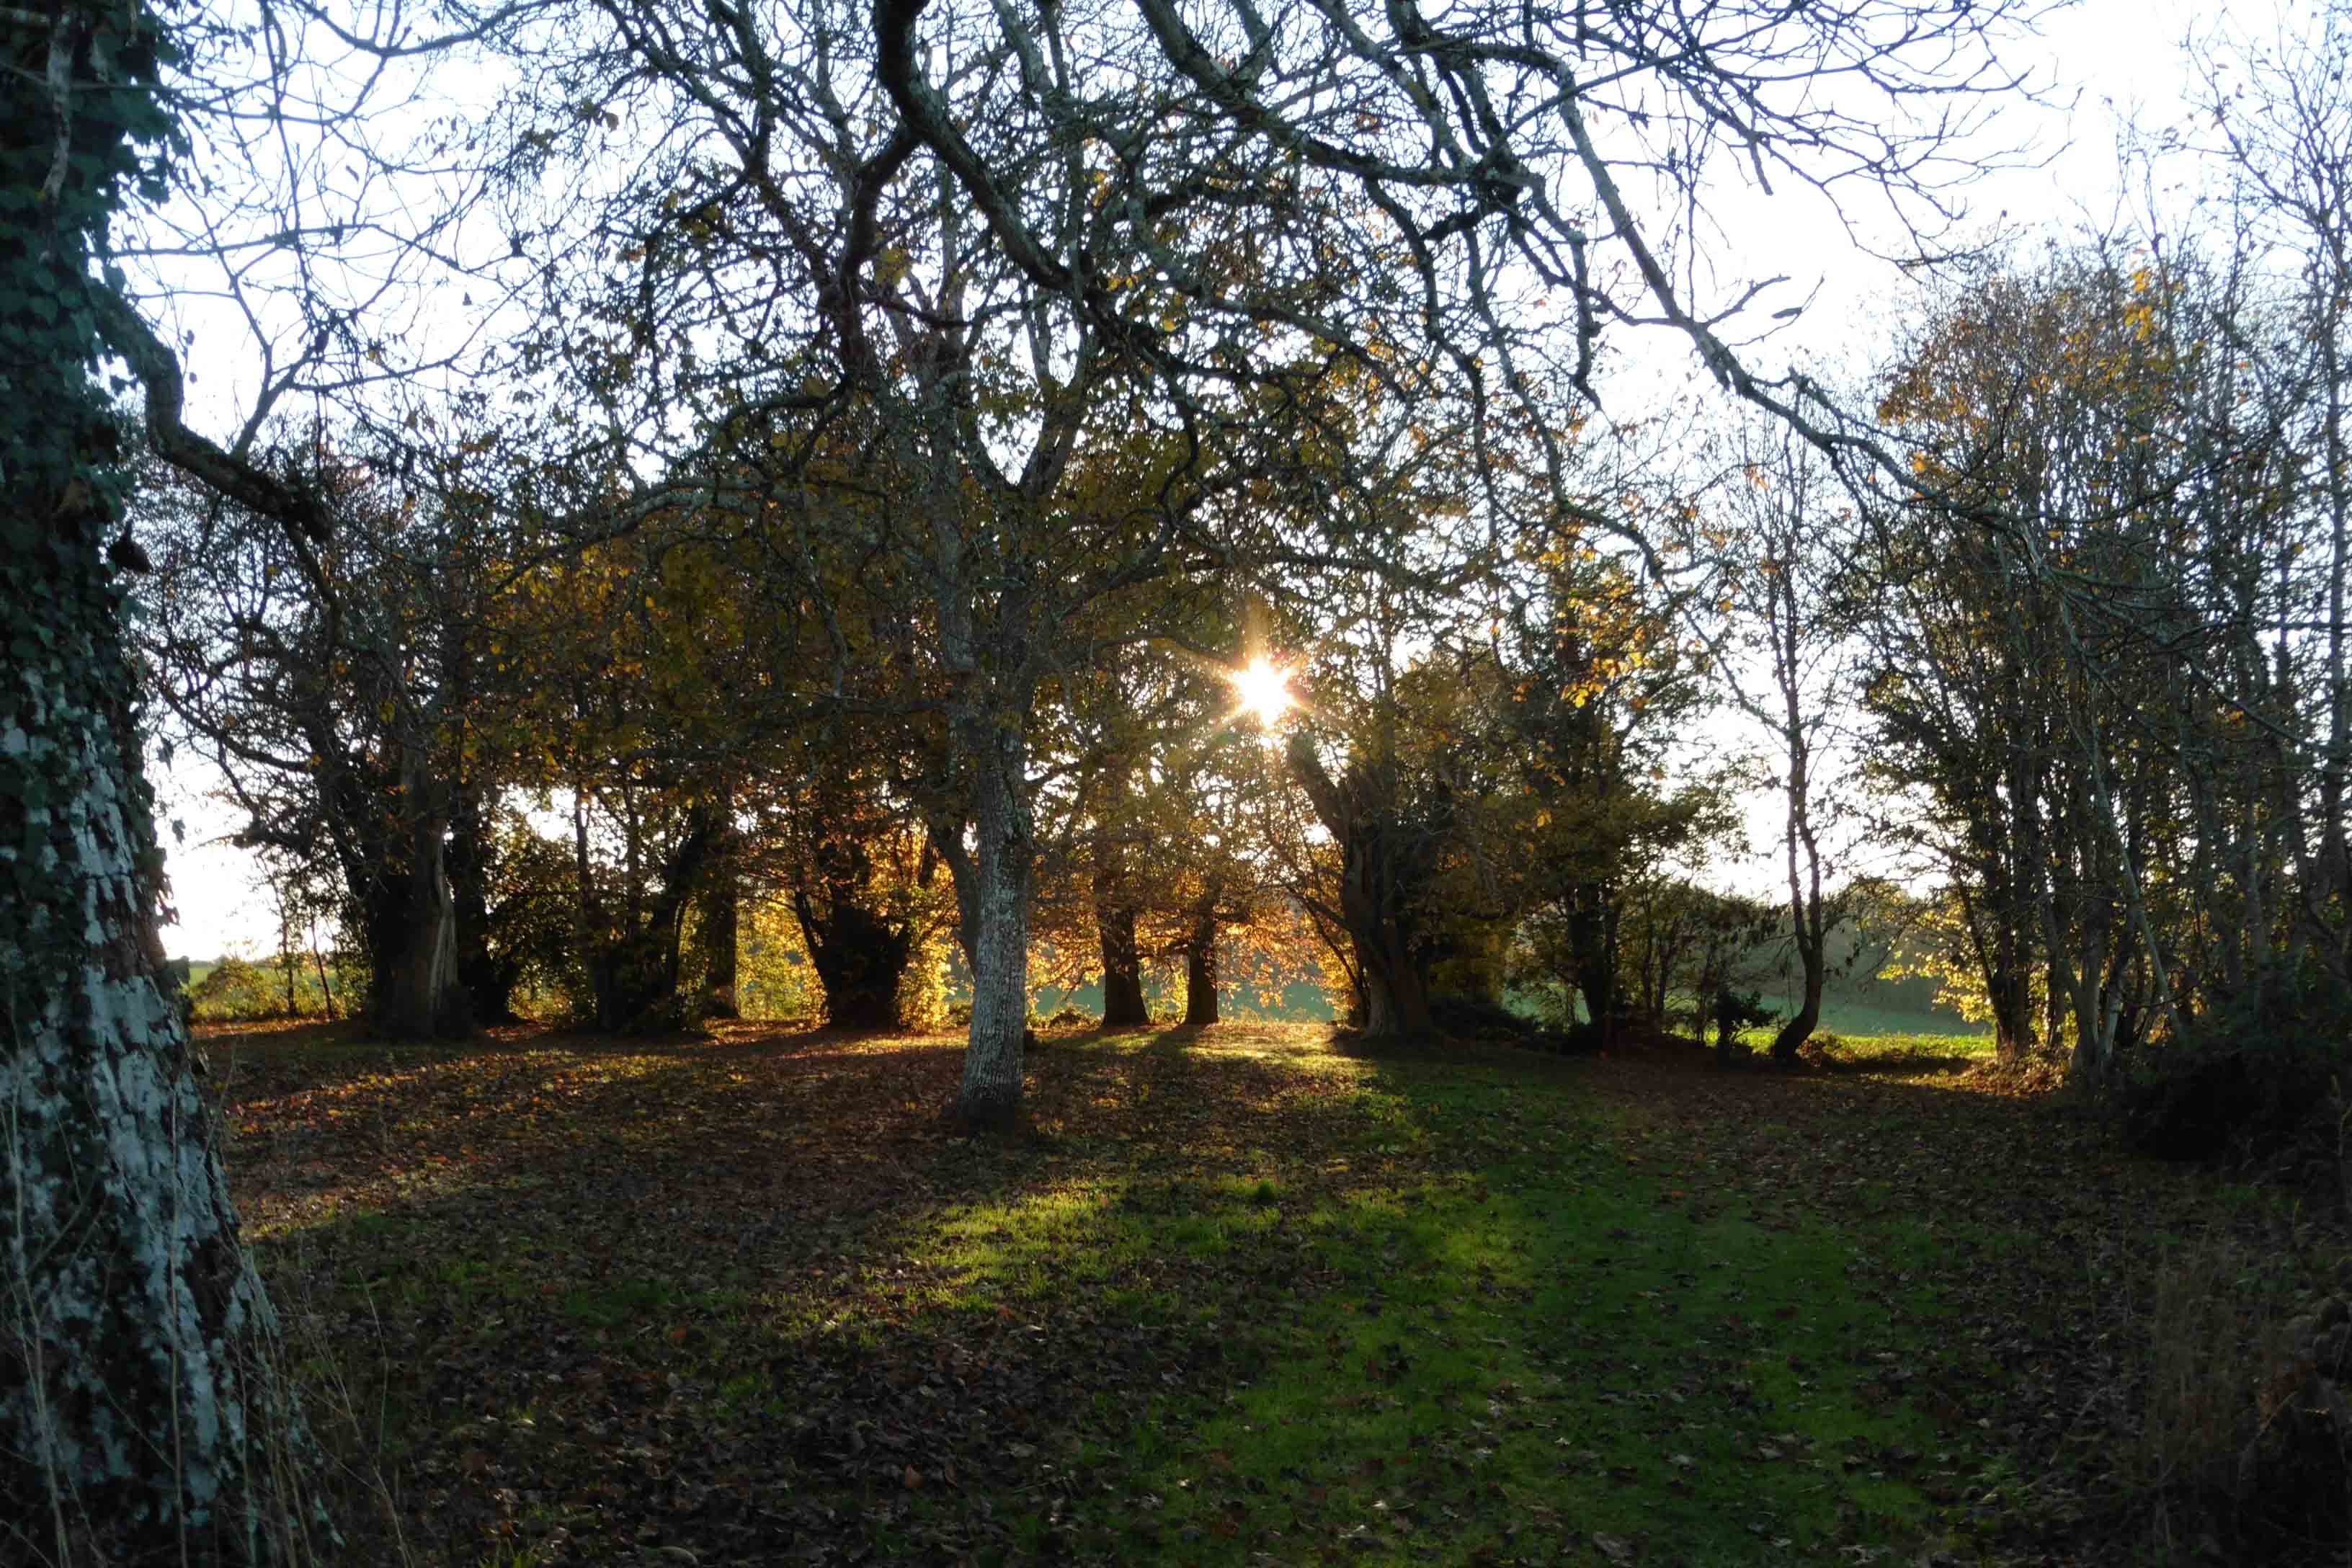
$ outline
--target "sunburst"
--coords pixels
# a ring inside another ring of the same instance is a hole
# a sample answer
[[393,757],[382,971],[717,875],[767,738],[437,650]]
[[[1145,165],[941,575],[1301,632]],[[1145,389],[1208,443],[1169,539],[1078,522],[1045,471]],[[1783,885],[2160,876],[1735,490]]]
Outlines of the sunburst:
[[1288,686],[1294,672],[1263,656],[1256,656],[1241,668],[1229,670],[1226,675],[1236,693],[1236,712],[1250,714],[1261,726],[1271,729],[1298,702]]

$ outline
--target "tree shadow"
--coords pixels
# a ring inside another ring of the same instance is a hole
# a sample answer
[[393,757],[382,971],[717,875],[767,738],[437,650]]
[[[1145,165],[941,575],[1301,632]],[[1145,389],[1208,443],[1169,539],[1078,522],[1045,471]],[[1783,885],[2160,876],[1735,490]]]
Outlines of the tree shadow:
[[1179,1312],[1155,1309],[1191,1264],[1129,1260],[1069,1289],[1052,1268],[980,1285],[941,1258],[939,1226],[974,1212],[1048,1213],[1055,1258],[1111,1258],[1122,1193],[1186,1209],[1240,1202],[1231,1184],[1282,1165],[1282,1151],[1360,1143],[1349,1074],[1301,1074],[1284,1037],[1199,1038],[1164,1030],[1109,1040],[1055,1039],[1029,1065],[1034,1138],[961,1137],[938,1121],[961,1068],[957,1042],[735,1031],[711,1040],[612,1040],[556,1034],[468,1047],[382,1047],[360,1062],[293,1050],[230,1083],[233,1180],[297,1342],[393,1434],[384,1458],[456,1562],[544,1527],[636,1550],[677,1543],[709,1561],[763,1561],[795,1541],[832,1540],[842,1552],[956,1557],[1054,1529],[1055,1503],[992,1511],[985,1503],[1063,1487],[1019,1459],[1052,1433],[1116,1439],[1150,1399],[1220,1383],[1231,1371],[1226,1337]]

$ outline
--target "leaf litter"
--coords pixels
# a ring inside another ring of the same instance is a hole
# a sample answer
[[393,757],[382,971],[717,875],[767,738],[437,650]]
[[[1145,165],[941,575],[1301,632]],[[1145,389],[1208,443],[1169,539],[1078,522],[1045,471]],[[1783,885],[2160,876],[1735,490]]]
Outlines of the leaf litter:
[[2145,1289],[2151,1247],[2216,1212],[2210,1180],[2121,1160],[2095,1127],[1964,1069],[1731,1077],[1665,1058],[1566,1063],[1486,1050],[1387,1061],[1336,1053],[1321,1028],[1228,1026],[1203,1035],[1049,1036],[1031,1058],[1029,1126],[1010,1140],[966,1140],[938,1120],[961,1065],[954,1041],[869,1039],[740,1026],[711,1037],[645,1043],[512,1030],[464,1047],[388,1048],[250,1032],[213,1042],[239,1202],[334,1447],[353,1468],[354,1556],[434,1563],[1615,1562],[2131,1560],[2115,1521],[2139,1496],[2112,1461],[2139,1378],[2122,1298]]

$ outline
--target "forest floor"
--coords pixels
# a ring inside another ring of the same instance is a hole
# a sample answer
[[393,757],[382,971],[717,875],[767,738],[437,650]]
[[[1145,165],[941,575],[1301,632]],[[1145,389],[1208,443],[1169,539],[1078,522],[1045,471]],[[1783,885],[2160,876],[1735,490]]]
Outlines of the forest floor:
[[710,1038],[638,1043],[520,1029],[457,1047],[383,1047],[311,1026],[206,1031],[231,1129],[231,1179],[338,1476],[349,1560],[425,1564],[995,1563],[1646,1564],[2185,1562],[2246,1551],[2190,1494],[2235,1461],[2267,1323],[2347,1281],[2336,1216],[2275,1190],[2125,1157],[2100,1125],[1943,1039],[1846,1041],[1840,1062],[1795,1074],[1712,1072],[1696,1051],[1570,1061],[1485,1048],[1354,1056],[1322,1026],[1049,1034],[1030,1061],[1031,1129],[1009,1140],[966,1140],[939,1121],[961,1069],[958,1042],[728,1027]]

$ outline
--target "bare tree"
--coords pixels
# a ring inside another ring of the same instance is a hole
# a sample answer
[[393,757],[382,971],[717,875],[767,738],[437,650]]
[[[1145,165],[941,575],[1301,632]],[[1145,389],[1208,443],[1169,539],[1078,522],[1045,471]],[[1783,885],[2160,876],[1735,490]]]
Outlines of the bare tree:
[[[1834,808],[1825,771],[1834,765],[1833,746],[1853,693],[1855,627],[1844,603],[1854,517],[1850,497],[1824,459],[1786,427],[1751,420],[1739,428],[1734,465],[1717,497],[1723,592],[1738,620],[1729,637],[1735,658],[1721,671],[1734,703],[1769,734],[1783,801],[1782,833],[1789,934],[1801,978],[1796,1007],[1774,1037],[1772,1056],[1790,1061],[1819,1025],[1828,972],[1830,938],[1841,917],[1840,899],[1826,884],[1833,852],[1824,840]],[[1741,668],[1741,655],[1756,657],[1756,668]]]

